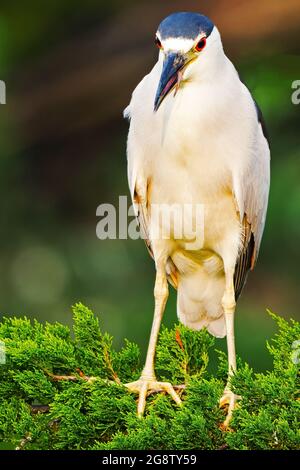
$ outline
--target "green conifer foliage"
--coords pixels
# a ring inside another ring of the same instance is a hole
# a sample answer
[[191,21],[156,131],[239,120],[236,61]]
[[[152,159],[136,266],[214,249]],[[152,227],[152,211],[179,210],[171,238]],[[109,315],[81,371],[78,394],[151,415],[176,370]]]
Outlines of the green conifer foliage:
[[79,303],[73,307],[73,335],[68,327],[58,324],[31,322],[26,318],[5,318],[0,325],[0,339],[5,346],[6,361],[0,365],[0,439],[7,447],[26,449],[153,449],[157,450],[214,449],[300,449],[300,403],[299,399],[300,325],[295,321],[288,322],[272,314],[278,325],[278,333],[268,346],[269,351],[273,358],[273,370],[265,373],[256,373],[239,359],[239,369],[232,381],[235,392],[242,397],[232,419],[230,429],[225,431],[222,426],[226,411],[219,409],[218,403],[226,382],[227,359],[225,354],[219,353],[219,370],[216,376],[208,372],[209,351],[213,346],[214,340],[206,331],[194,332],[179,324],[170,330],[162,328],[156,357],[156,371],[158,379],[172,381],[183,401],[182,407],[178,407],[165,394],[155,394],[148,398],[145,416],[140,420],[136,414],[136,396],[128,392],[123,384],[138,378],[142,367],[139,348],[127,340],[120,352],[113,349],[111,336],[101,331],[98,319],[88,308]]

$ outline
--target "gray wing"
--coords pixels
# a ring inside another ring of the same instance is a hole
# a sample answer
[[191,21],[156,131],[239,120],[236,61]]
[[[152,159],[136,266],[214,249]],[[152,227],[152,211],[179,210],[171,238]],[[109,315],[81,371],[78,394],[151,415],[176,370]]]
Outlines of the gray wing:
[[235,299],[237,300],[241,293],[247,278],[248,273],[251,268],[252,261],[255,247],[254,236],[251,230],[250,226],[245,217],[243,223],[244,229],[243,244],[241,253],[240,254],[235,267],[234,280]]
[[235,295],[237,299],[240,295],[247,278],[248,270],[253,269],[258,256],[259,250],[264,228],[267,209],[270,181],[270,150],[266,127],[261,111],[254,100],[257,113],[258,123],[260,130],[260,140],[257,146],[251,167],[243,176],[242,181],[236,182],[235,189],[235,197],[237,204],[238,211],[240,215],[244,231],[242,249],[236,264],[234,279]]

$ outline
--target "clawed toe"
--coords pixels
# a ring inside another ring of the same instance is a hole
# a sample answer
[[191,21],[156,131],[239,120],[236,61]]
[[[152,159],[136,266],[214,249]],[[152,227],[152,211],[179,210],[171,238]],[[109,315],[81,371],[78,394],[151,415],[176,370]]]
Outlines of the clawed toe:
[[235,408],[237,404],[238,400],[242,399],[241,398],[240,396],[235,394],[231,391],[227,389],[226,388],[219,402],[220,409],[225,407],[228,406],[227,415],[222,427],[225,429],[227,429],[231,420],[233,411]]
[[178,405],[181,405],[182,402],[179,396],[174,389],[172,385],[168,382],[159,382],[155,379],[141,378],[139,380],[131,383],[125,384],[125,387],[130,391],[139,394],[138,403],[138,415],[142,416],[144,412],[146,404],[146,397],[152,393],[165,392],[169,394]]

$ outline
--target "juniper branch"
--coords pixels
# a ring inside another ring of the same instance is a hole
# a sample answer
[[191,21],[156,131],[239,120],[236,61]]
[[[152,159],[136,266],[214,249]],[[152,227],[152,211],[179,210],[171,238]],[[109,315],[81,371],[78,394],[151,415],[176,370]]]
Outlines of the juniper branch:
[[257,374],[246,364],[239,360],[239,368],[231,382],[235,393],[242,396],[231,423],[231,432],[225,432],[221,426],[225,412],[219,409],[218,403],[226,382],[227,357],[220,353],[217,376],[208,372],[209,351],[213,346],[213,339],[206,331],[196,332],[179,325],[170,330],[162,327],[156,357],[156,373],[159,380],[180,384],[174,387],[182,394],[183,406],[179,409],[165,394],[157,393],[147,397],[146,414],[142,420],[136,417],[136,396],[129,393],[123,384],[137,379],[142,371],[138,346],[127,341],[120,351],[113,350],[111,337],[100,330],[98,320],[90,310],[78,303],[74,308],[74,340],[69,328],[57,323],[44,325],[27,319],[7,318],[0,323],[0,340],[6,344],[6,363],[0,366],[0,439],[20,449],[248,449],[300,449],[300,400],[299,355],[295,349],[300,337],[300,327],[298,322],[288,322],[271,314],[279,326],[279,332],[267,347],[273,358],[274,368],[269,372]]

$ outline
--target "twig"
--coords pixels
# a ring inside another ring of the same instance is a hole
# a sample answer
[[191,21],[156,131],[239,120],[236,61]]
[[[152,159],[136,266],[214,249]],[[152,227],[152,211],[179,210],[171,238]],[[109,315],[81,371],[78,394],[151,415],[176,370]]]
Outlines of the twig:
[[84,375],[80,370],[79,377],[75,375],[58,375],[54,374],[47,370],[44,370],[45,373],[55,381],[76,381],[80,378],[88,382],[92,382],[96,380],[98,378],[96,377],[88,376]]
[[183,352],[184,350],[183,344],[182,342],[179,329],[176,329],[175,334],[175,339],[177,343],[181,349]]
[[120,385],[121,383],[121,382],[118,376],[114,370],[112,365],[109,353],[106,347],[104,347],[104,355],[106,364],[108,368],[108,369],[112,375],[113,378],[116,383]]
[[23,450],[27,443],[31,441],[32,439],[31,434],[29,433],[27,433],[24,438],[20,441],[19,446],[17,446],[15,450]]
[[50,409],[49,405],[30,405],[31,412],[32,414],[45,413],[49,412],[49,408]]

